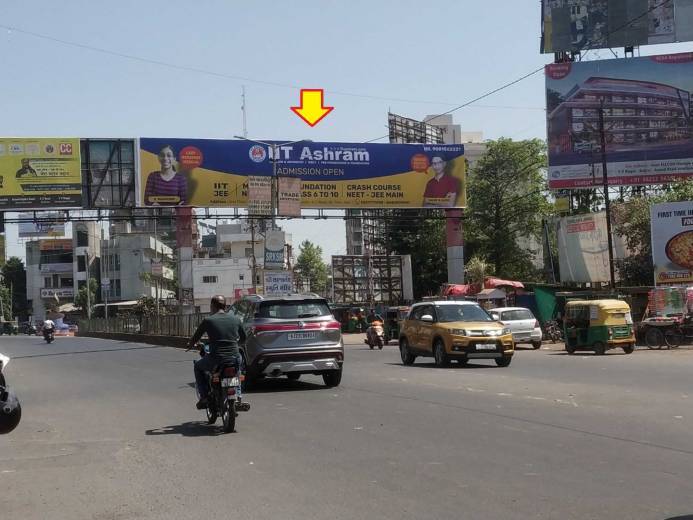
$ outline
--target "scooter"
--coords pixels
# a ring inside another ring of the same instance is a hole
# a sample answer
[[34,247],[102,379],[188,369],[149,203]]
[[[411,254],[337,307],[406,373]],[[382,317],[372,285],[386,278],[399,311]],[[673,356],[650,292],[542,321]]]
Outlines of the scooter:
[[10,358],[0,353],[0,434],[4,434],[9,433],[16,428],[20,421],[21,417],[21,406],[15,394],[7,385],[4,373],[6,368],[10,361]]
[[371,350],[377,347],[382,350],[385,343],[385,337],[383,325],[380,321],[374,321],[368,329],[367,328],[365,343],[368,344]]

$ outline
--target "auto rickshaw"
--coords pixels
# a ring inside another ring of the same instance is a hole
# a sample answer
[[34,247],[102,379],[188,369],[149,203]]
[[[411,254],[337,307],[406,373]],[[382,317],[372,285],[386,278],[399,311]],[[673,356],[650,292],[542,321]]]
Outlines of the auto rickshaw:
[[387,341],[399,342],[399,334],[401,322],[407,318],[411,307],[405,306],[401,306],[399,307],[391,307],[387,309],[385,320],[385,336]]
[[607,350],[621,347],[626,354],[632,353],[635,348],[635,339],[633,322],[628,304],[620,300],[609,299],[607,300],[588,300],[570,301],[566,303],[564,325],[565,349],[570,355],[579,350],[592,350],[597,355],[604,355]]

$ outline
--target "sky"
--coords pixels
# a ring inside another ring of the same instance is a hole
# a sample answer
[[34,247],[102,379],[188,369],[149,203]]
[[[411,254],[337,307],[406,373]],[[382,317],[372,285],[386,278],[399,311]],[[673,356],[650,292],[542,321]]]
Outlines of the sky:
[[[363,142],[387,135],[387,111],[418,119],[449,110],[541,67],[554,57],[539,54],[540,17],[538,0],[497,0],[493,2],[384,0],[297,0],[290,2],[241,2],[230,0],[121,0],[117,2],[0,0],[0,136],[154,137],[227,138],[242,134],[241,89],[245,85],[248,137],[258,139]],[[485,139],[545,137],[543,73],[538,73],[473,105],[454,112],[454,120],[466,131],[483,131]],[[322,246],[325,257],[346,252],[343,220],[294,220],[283,225],[297,244],[306,238]],[[323,88],[333,112],[311,129],[288,108],[298,104],[299,88]],[[693,50],[688,43],[644,48],[643,54]],[[8,226],[8,254],[22,254],[13,225]],[[613,57],[609,50],[591,51],[589,59]]]

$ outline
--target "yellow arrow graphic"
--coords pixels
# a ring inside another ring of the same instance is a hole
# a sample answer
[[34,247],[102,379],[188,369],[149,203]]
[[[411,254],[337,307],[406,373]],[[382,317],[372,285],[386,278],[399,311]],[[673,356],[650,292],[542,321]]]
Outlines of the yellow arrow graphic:
[[289,107],[295,113],[309,125],[314,126],[335,108],[333,107],[324,107],[324,93],[323,89],[301,89],[300,94],[301,105],[297,107]]

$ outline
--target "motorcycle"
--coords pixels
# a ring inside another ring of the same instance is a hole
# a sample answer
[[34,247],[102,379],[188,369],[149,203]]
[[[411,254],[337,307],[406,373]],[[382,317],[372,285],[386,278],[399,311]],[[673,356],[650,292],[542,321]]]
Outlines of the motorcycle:
[[21,406],[14,392],[7,386],[4,374],[6,368],[10,360],[8,356],[0,354],[0,434],[5,434],[10,432],[16,428],[20,421],[21,417]]
[[377,347],[382,350],[385,343],[385,335],[383,326],[382,322],[378,321],[374,321],[368,329],[367,328],[365,343],[368,344],[371,350]]
[[43,333],[44,339],[47,343],[48,344],[52,343],[54,340],[54,328],[48,328],[43,330]]
[[[214,424],[221,415],[223,431],[229,433],[234,431],[237,412],[250,410],[250,404],[242,401],[242,384],[245,378],[243,371],[239,366],[222,364],[216,367],[213,372],[207,374],[209,393],[207,397],[208,405],[206,409],[208,424]],[[200,345],[200,356],[203,357],[209,353],[209,345]]]

